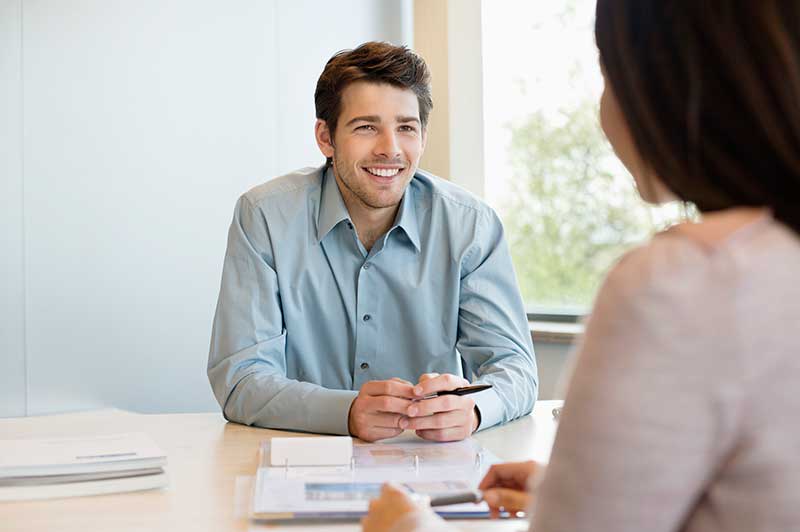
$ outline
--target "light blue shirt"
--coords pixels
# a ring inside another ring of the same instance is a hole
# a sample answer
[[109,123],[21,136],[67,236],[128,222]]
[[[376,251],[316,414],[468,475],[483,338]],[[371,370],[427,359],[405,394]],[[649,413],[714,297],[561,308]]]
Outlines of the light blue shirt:
[[530,413],[537,395],[538,377],[529,328],[500,220],[491,208],[459,187],[419,170],[405,191],[394,225],[367,252],[357,236],[333,174],[323,168],[302,170],[255,187],[238,200],[229,232],[220,293],[214,321],[208,365],[209,381],[227,419],[249,425],[347,435],[349,408],[364,382],[400,377],[416,384],[420,375],[428,372],[460,374],[474,383],[493,384],[493,389],[473,395],[481,416],[481,429]]

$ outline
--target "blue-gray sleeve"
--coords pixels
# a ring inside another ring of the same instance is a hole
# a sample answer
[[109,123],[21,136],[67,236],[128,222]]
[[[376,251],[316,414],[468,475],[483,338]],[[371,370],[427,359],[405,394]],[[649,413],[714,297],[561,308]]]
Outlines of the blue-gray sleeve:
[[532,410],[538,391],[538,374],[527,317],[516,279],[509,250],[504,237],[502,224],[494,212],[490,211],[479,218],[473,245],[463,259],[457,348],[474,377],[473,382],[477,384],[493,384],[493,389],[474,395],[481,417],[480,430],[527,414]]
[[207,373],[213,391],[226,419],[249,425],[333,434],[348,434],[348,418],[350,406],[358,392],[347,390],[331,390],[318,385],[286,378],[286,349],[287,335],[283,320],[277,275],[275,270],[270,236],[265,216],[243,195],[237,203],[229,233],[220,291],[213,326]]

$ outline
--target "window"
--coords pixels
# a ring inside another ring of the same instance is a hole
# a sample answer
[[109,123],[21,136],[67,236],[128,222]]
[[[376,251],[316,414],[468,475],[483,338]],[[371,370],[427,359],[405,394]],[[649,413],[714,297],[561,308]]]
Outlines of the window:
[[495,0],[482,2],[482,45],[483,49],[485,182],[486,199],[503,218],[520,286],[529,313],[538,315],[573,316],[586,313],[606,272],[623,253],[656,232],[687,216],[686,208],[678,203],[656,208],[648,206],[638,198],[632,178],[614,155],[599,126],[598,104],[603,85],[593,34],[595,0],[564,0],[557,2]]

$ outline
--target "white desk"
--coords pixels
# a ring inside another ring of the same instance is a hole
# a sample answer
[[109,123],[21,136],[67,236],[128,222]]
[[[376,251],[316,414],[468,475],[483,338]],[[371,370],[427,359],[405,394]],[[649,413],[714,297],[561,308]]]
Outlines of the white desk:
[[[238,531],[283,529],[298,532],[309,530],[361,530],[357,523],[318,526],[294,524],[288,525],[265,525],[253,523],[241,517],[235,508],[237,483],[241,488],[243,477],[254,475],[257,465],[257,450],[260,442],[272,436],[291,434],[285,432],[254,428],[226,422],[219,413],[144,415],[113,410],[95,412],[24,418],[0,419],[0,438],[63,437],[141,431],[149,433],[168,455],[169,487],[161,490],[53,500],[0,503],[0,531],[158,531]],[[474,438],[504,460],[548,459],[555,431],[551,410],[561,401],[542,401],[537,404],[533,414],[509,424],[478,433]],[[462,523],[465,530],[494,530],[517,531],[523,527],[519,521],[492,522],[482,520]],[[417,438],[411,433],[407,433],[398,440]]]

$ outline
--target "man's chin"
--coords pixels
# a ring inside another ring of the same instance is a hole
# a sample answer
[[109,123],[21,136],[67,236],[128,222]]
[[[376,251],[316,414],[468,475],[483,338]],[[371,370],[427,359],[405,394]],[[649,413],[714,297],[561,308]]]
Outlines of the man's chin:
[[373,209],[384,209],[397,207],[400,203],[402,196],[400,198],[392,199],[362,198],[362,202],[367,206]]
[[401,190],[377,190],[379,191],[372,190],[371,193],[360,195],[360,198],[363,203],[373,209],[383,209],[397,207],[402,200],[406,187]]

